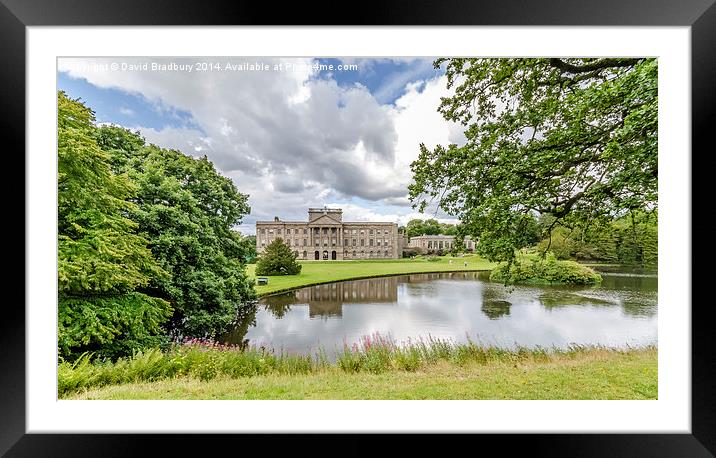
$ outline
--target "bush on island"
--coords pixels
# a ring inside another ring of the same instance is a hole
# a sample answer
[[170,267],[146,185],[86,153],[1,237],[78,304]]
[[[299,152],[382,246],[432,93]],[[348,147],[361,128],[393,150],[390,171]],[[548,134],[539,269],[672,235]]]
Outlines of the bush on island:
[[504,264],[491,271],[490,280],[507,284],[558,284],[589,285],[598,283],[602,281],[601,276],[590,268],[573,261],[559,261],[549,253],[545,259],[536,259],[515,261],[510,265]]
[[296,260],[296,254],[292,252],[289,246],[283,242],[282,238],[277,238],[266,247],[264,251],[257,259],[255,274],[260,275],[274,276],[283,275],[296,275],[301,272],[302,266]]

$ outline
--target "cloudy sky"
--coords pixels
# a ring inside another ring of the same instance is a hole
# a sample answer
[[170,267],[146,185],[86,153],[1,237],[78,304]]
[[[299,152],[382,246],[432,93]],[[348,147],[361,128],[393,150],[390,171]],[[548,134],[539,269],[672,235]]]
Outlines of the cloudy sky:
[[223,175],[231,178],[242,193],[248,194],[252,211],[238,229],[245,234],[254,234],[256,220],[271,220],[275,215],[285,220],[307,220],[307,207],[343,207],[345,221],[391,221],[405,224],[409,219],[436,217],[443,222],[457,222],[448,215],[429,210],[423,216],[411,208],[406,191],[411,179],[409,164],[416,159],[421,141],[431,148],[437,144],[461,143],[464,139],[460,125],[445,121],[436,110],[442,96],[448,95],[443,69],[434,69],[431,58],[388,59],[232,58],[64,58],[58,60],[58,88],[74,98],[80,98],[95,111],[98,123],[113,123],[138,131],[150,142],[195,156],[206,155]]

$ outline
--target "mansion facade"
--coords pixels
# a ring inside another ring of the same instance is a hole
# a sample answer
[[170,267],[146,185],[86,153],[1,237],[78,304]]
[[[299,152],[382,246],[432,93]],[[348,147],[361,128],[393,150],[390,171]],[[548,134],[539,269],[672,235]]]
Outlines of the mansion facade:
[[256,246],[257,254],[261,254],[268,245],[277,238],[281,238],[292,250],[299,260],[385,259],[396,259],[402,257],[402,240],[398,240],[398,224],[389,222],[342,222],[342,209],[324,208],[308,208],[308,221],[282,221],[277,217],[272,221],[256,221]]
[[[425,252],[442,251],[447,251],[452,249],[455,242],[455,236],[449,235],[423,235],[419,236],[411,237],[407,247],[412,248],[417,248]],[[467,236],[465,236],[464,241],[465,250],[474,251],[475,247],[475,242]]]

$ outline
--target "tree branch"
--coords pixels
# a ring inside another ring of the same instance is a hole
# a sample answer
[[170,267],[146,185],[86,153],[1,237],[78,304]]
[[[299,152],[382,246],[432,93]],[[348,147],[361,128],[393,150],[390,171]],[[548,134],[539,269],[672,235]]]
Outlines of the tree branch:
[[633,66],[643,59],[636,58],[626,59],[605,58],[582,65],[574,65],[557,58],[551,58],[549,61],[550,66],[557,68],[565,72],[574,73],[584,73],[607,68],[620,67],[629,67]]

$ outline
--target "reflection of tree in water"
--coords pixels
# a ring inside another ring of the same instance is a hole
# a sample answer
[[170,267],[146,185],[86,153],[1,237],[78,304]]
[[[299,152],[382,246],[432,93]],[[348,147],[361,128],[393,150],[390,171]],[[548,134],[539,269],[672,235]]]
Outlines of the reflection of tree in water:
[[491,285],[486,285],[482,290],[482,301],[481,310],[490,320],[496,320],[504,316],[510,316],[510,311],[511,303],[504,298],[504,291],[491,287]]
[[640,275],[635,275],[623,274],[617,275],[617,274],[603,274],[602,277],[601,288],[612,290],[635,291],[647,292],[652,291],[656,292],[658,288],[658,276]]
[[443,272],[439,273],[431,273],[409,274],[400,277],[400,283],[410,292],[416,292],[422,296],[431,297],[438,297],[441,293],[439,288],[434,287],[434,281],[439,280],[464,281],[477,281],[479,272]]
[[446,279],[459,281],[474,280],[478,278],[478,272],[442,272],[438,273],[428,273],[410,274],[404,275],[401,279],[403,283],[414,284],[425,283],[432,282],[436,280],[444,280]]
[[256,313],[258,309],[257,305],[255,304],[238,311],[239,313],[231,329],[219,336],[218,341],[223,343],[237,345],[241,348],[246,348],[249,342],[245,337],[250,326],[256,326]]
[[[573,306],[610,307],[620,307],[623,312],[627,315],[637,317],[649,317],[653,316],[657,313],[657,309],[655,301],[647,297],[642,297],[637,293],[624,297],[621,295],[616,298],[610,299],[593,297],[570,292],[557,290],[542,293],[538,298],[542,306],[548,309],[554,309]],[[607,291],[601,294],[607,294]]]
[[290,310],[291,306],[297,302],[296,292],[289,292],[286,293],[275,295],[265,298],[262,302],[264,306],[265,310],[269,311],[275,318],[280,319]]
[[611,306],[616,305],[613,301],[585,296],[562,290],[551,290],[540,294],[538,298],[542,306],[548,309],[565,307],[579,305],[606,306]]
[[511,303],[507,301],[503,300],[483,300],[481,310],[488,318],[492,320],[496,320],[504,316],[510,316],[510,311]]
[[621,305],[624,313],[630,316],[637,317],[650,317],[655,316],[657,312],[657,308],[655,305],[645,304],[641,302],[637,302],[629,300],[624,300]]

